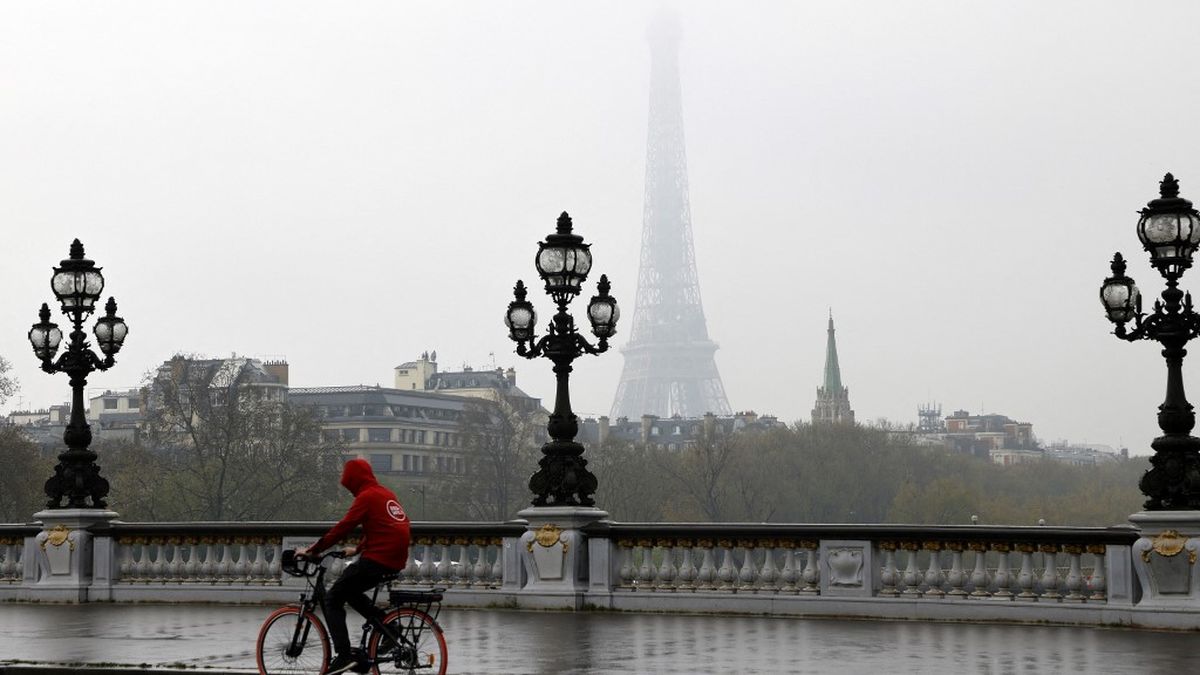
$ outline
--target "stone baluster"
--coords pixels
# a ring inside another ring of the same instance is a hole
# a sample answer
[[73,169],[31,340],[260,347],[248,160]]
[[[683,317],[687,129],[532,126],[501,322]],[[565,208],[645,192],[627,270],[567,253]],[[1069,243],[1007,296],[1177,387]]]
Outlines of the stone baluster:
[[469,540],[463,537],[458,537],[453,541],[458,548],[459,555],[457,563],[452,571],[453,583],[454,587],[469,587],[472,583],[473,567],[470,562],[468,549],[469,545]]
[[17,567],[16,564],[16,547],[14,540],[6,538],[0,538],[0,549],[3,553],[3,562],[0,566],[0,579],[7,581],[15,579]]
[[419,577],[421,585],[433,585],[435,581],[435,567],[433,559],[433,549],[429,539],[423,538],[421,546],[422,554],[419,572]]
[[618,549],[620,553],[620,566],[618,571],[619,581],[618,588],[622,590],[635,590],[636,570],[634,563],[634,545],[632,540],[628,539],[620,539],[617,543]]
[[780,573],[780,581],[782,582],[781,593],[790,594],[797,594],[799,590],[797,583],[799,579],[800,575],[796,562],[795,553],[795,542],[791,540],[781,540],[779,543],[780,547],[784,552],[784,562],[783,567]]
[[1021,568],[1018,574],[1017,579],[1021,592],[1016,596],[1017,600],[1029,602],[1037,601],[1037,595],[1034,589],[1036,579],[1033,570],[1033,556],[1036,546],[1032,544],[1018,544],[1016,548],[1021,554]]
[[185,565],[184,560],[184,546],[182,537],[171,537],[168,541],[172,552],[171,559],[168,568],[168,575],[170,580],[174,583],[180,583],[186,581],[184,569]]
[[214,537],[210,537],[201,540],[205,545],[205,555],[201,567],[201,578],[209,583],[216,583],[219,570],[219,541]]
[[968,576],[963,568],[964,544],[960,542],[948,542],[945,548],[951,552],[951,568],[946,576],[946,580],[950,587],[950,591],[946,594],[951,598],[958,599],[964,598],[968,595],[965,589]]
[[927,586],[924,597],[936,599],[944,598],[945,594],[942,587],[947,580],[941,566],[940,552],[943,547],[941,543],[936,541],[928,541],[923,543],[923,548],[929,552],[930,559],[928,567],[924,575],[924,580]]
[[883,541],[878,545],[882,552],[883,562],[881,573],[881,588],[879,595],[885,597],[897,597],[900,593],[898,587],[900,580],[900,575],[896,565],[895,552],[898,547],[897,541]]
[[804,540],[799,543],[800,548],[806,550],[806,560],[804,569],[802,573],[802,579],[805,585],[801,590],[802,593],[809,594],[820,594],[820,573],[817,561],[817,555],[818,541]]
[[138,551],[138,560],[136,566],[136,576],[139,581],[148,582],[151,576],[151,564],[150,545],[147,538],[141,537],[136,540]]
[[994,543],[989,547],[998,554],[998,564],[994,579],[996,590],[992,595],[993,599],[1004,601],[1013,600],[1012,585],[1013,581],[1009,559],[1011,547],[1008,543]]
[[149,575],[152,580],[161,582],[166,580],[167,564],[166,565],[167,546],[164,539],[159,537],[147,539],[150,552],[153,554],[153,560],[150,567],[150,571]]
[[1080,603],[1085,602],[1086,598],[1081,591],[1085,588],[1081,565],[1081,558],[1084,548],[1080,545],[1064,545],[1063,550],[1069,557],[1069,570],[1065,580],[1067,595],[1063,598],[1063,602]]
[[236,582],[247,583],[251,582],[251,574],[250,570],[251,566],[250,556],[251,556],[249,540],[246,538],[239,538],[236,542],[238,553],[233,575]]
[[119,561],[118,565],[119,581],[124,582],[129,582],[133,580],[136,574],[136,568],[133,554],[134,540],[127,537],[122,537],[117,540],[119,549]]
[[235,574],[235,566],[233,542],[233,537],[225,537],[222,542],[220,561],[218,564],[218,574],[220,582],[229,583],[233,581]]
[[410,585],[416,584],[419,576],[418,555],[418,546],[415,542],[410,544],[406,564],[401,573],[401,583]]
[[922,578],[917,562],[918,547],[918,543],[914,541],[901,542],[901,548],[906,551],[907,562],[905,571],[902,578],[905,585],[902,595],[906,597],[918,598],[922,595],[919,588]]
[[637,540],[636,545],[635,553],[640,552],[641,556],[641,562],[638,568],[637,577],[637,590],[651,591],[655,574],[652,558],[653,545],[651,540],[645,539]]
[[718,542],[722,558],[721,564],[717,572],[717,576],[719,583],[717,590],[731,592],[735,591],[735,582],[737,578],[737,571],[733,564],[733,541],[721,538]]
[[991,597],[989,590],[990,582],[986,564],[986,554],[988,547],[985,542],[971,542],[968,547],[974,552],[975,560],[974,568],[970,576],[970,581],[973,589],[968,597],[974,599],[985,599]]
[[737,545],[743,552],[743,560],[738,575],[737,591],[741,592],[754,592],[757,573],[753,562],[754,550],[754,542],[749,540],[738,540]]
[[775,560],[775,550],[778,542],[770,539],[760,539],[757,543],[758,547],[763,549],[764,553],[763,563],[758,573],[757,588],[759,593],[778,593],[779,572]]
[[1088,599],[1089,603],[1103,603],[1107,601],[1106,574],[1106,557],[1107,549],[1106,545],[1088,545],[1086,551],[1094,556],[1095,564],[1092,575],[1088,581],[1088,587],[1092,592]]
[[282,584],[282,536],[275,542],[270,544],[272,553],[268,568],[268,572],[269,578],[273,584]]
[[1042,600],[1058,601],[1062,596],[1059,592],[1059,583],[1060,579],[1057,566],[1057,557],[1058,545],[1052,544],[1042,544],[1039,549],[1043,554],[1043,572],[1041,580],[1043,589],[1041,596]]
[[269,581],[268,572],[267,560],[266,560],[268,548],[265,538],[259,537],[253,540],[254,550],[254,559],[250,569],[250,577],[254,582],[266,584]]
[[503,538],[496,537],[491,540],[491,545],[495,551],[492,566],[491,580],[492,588],[499,588],[503,581],[504,576],[503,565]]
[[439,584],[450,586],[454,586],[454,578],[457,573],[453,565],[451,554],[451,539],[444,537],[437,539],[437,543],[440,547],[440,553],[436,567],[436,576]]
[[201,548],[196,537],[188,537],[182,540],[188,548],[188,553],[186,561],[184,562],[182,575],[185,581],[190,582],[195,582],[199,573],[200,567]]
[[680,555],[680,561],[679,570],[677,578],[677,588],[682,591],[695,591],[695,583],[698,571],[693,561],[694,543],[691,539],[681,539],[676,542]]
[[663,538],[657,540],[656,546],[661,552],[661,560],[655,573],[654,585],[653,590],[659,592],[675,592],[674,580],[676,575],[673,546],[673,540]]
[[476,547],[477,553],[477,557],[472,572],[472,587],[478,587],[485,588],[489,586],[491,568],[487,561],[488,551],[486,538],[476,538],[472,541]]
[[701,539],[697,542],[702,551],[702,555],[701,564],[696,577],[696,587],[698,591],[710,591],[715,590],[715,584],[717,568],[714,558],[714,547],[712,539]]

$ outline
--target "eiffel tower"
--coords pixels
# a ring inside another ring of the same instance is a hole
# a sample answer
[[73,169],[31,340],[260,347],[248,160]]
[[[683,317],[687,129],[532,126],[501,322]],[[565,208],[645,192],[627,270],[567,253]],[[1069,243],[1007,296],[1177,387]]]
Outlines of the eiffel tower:
[[717,344],[709,339],[702,306],[693,246],[678,61],[679,26],[677,17],[661,14],[652,25],[649,34],[652,56],[642,242],[638,286],[630,339],[622,351],[626,360],[610,416],[636,419],[643,415],[697,417],[707,413],[727,416],[731,412],[714,358]]

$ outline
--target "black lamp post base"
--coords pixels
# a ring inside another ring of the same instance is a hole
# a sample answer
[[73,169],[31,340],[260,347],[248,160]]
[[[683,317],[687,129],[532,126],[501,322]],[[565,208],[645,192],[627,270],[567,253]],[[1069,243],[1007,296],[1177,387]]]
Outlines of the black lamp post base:
[[575,442],[552,441],[543,446],[542,451],[544,455],[539,462],[540,469],[531,476],[529,486],[534,495],[532,506],[594,506],[595,502],[592,497],[598,486],[597,479],[586,467],[587,461],[581,456],[585,447]]
[[1150,459],[1152,468],[1145,473],[1139,483],[1139,488],[1148,498],[1143,507],[1148,511],[1179,510],[1200,510],[1200,438],[1190,436],[1170,435],[1160,437],[1152,443],[1155,453]]
[[[95,453],[85,451],[90,457],[79,458],[71,457],[69,452],[61,455],[52,476],[46,481],[44,489],[48,499],[45,506],[50,509],[69,508],[67,509],[107,508],[106,498],[110,488],[108,481],[99,474],[100,468],[94,463]],[[63,505],[64,498],[67,502]]]

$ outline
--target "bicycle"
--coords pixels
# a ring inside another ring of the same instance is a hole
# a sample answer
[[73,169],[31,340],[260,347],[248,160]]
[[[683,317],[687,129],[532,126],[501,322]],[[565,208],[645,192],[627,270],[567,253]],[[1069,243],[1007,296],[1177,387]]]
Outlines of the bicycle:
[[[434,588],[427,591],[405,590],[389,590],[389,606],[363,623],[359,649],[366,657],[366,670],[355,670],[374,674],[427,672],[431,675],[444,675],[447,671],[448,650],[442,629],[436,621],[445,588]],[[307,586],[298,603],[281,607],[268,616],[259,631],[256,648],[258,670],[261,675],[309,673],[319,675],[328,668],[331,655],[329,632],[313,609],[322,605],[325,593],[324,578],[327,570],[326,559],[346,557],[339,551],[327,553],[316,559],[301,558],[292,551],[283,551],[280,567],[289,575],[306,578]],[[384,579],[373,591],[372,604],[376,603],[380,590],[396,577],[398,573]]]

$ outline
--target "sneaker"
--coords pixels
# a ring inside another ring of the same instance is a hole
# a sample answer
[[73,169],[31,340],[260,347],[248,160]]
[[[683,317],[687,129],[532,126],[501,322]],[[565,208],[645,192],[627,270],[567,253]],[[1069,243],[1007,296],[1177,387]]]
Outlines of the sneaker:
[[370,672],[370,664],[362,650],[356,648],[351,651],[352,657],[356,662],[356,664],[351,670],[355,673],[366,673]]
[[338,655],[330,664],[327,670],[325,671],[325,675],[335,675],[349,671],[359,665],[358,659],[351,655]]

